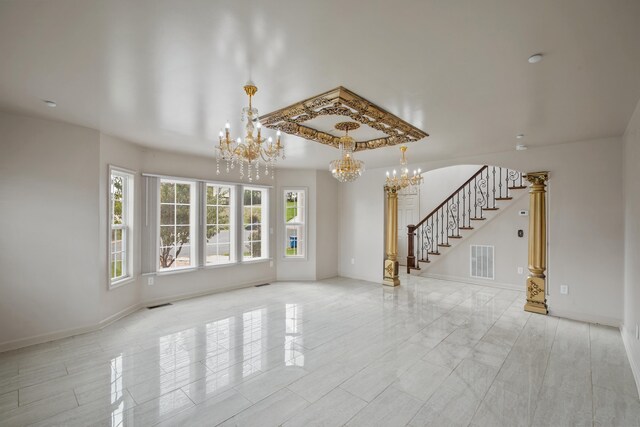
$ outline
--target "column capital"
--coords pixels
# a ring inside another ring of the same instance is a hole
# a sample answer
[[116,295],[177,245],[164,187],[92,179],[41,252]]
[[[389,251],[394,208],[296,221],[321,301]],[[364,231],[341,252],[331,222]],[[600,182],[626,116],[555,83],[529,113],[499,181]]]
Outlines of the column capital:
[[541,171],[539,172],[533,172],[527,173],[522,177],[525,179],[530,183],[534,185],[543,185],[549,178],[549,172],[547,171]]

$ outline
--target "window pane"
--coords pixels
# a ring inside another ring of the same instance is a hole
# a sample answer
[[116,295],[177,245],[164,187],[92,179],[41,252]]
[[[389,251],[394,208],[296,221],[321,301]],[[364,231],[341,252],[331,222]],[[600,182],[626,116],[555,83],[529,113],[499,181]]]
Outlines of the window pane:
[[217,207],[215,206],[208,206],[207,209],[207,221],[206,219],[207,224],[217,224]]
[[252,204],[251,199],[251,194],[252,194],[251,190],[244,190],[244,192],[243,205],[248,206],[249,206]]
[[176,229],[176,239],[175,239],[177,248],[178,247],[182,246],[181,245],[190,243],[190,227],[188,226],[177,226]]
[[253,190],[252,193],[252,205],[260,205],[261,203],[261,190]]
[[162,204],[160,208],[160,224],[163,225],[175,224],[175,205],[170,205]]
[[176,184],[176,203],[190,204],[190,193],[191,185],[189,184]]
[[160,247],[160,269],[165,269],[174,267],[175,259],[175,247],[171,246]]
[[219,189],[219,193],[218,204],[223,205],[229,205],[230,203],[230,188],[228,187],[222,187]]
[[220,224],[229,224],[230,222],[230,208],[228,207],[219,207],[218,210],[218,216],[217,223]]
[[161,203],[174,203],[175,201],[175,184],[171,183],[161,183],[160,189],[161,193],[161,195],[160,199]]
[[191,246],[186,244],[182,246],[178,245],[176,251],[176,267],[187,267],[191,265]]
[[208,185],[207,188],[207,204],[214,205],[212,204],[217,204],[218,194],[218,188],[214,186]]
[[251,219],[251,223],[254,224],[258,224],[262,222],[262,212],[261,208],[254,208],[256,207],[252,208]]
[[207,243],[216,243],[217,241],[217,237],[218,233],[217,226],[208,226],[207,225],[206,230]]
[[176,224],[179,225],[186,225],[190,224],[190,206],[186,205],[177,205],[176,208]]
[[160,226],[160,246],[172,246],[175,242],[175,226]]
[[[244,207],[243,218],[243,222],[246,226],[246,224],[250,224],[252,223],[251,218],[251,208],[249,207]],[[249,229],[250,228],[244,227],[247,229]]]
[[285,242],[286,246],[285,250],[287,256],[304,256],[304,226],[298,225],[286,225],[286,240]]

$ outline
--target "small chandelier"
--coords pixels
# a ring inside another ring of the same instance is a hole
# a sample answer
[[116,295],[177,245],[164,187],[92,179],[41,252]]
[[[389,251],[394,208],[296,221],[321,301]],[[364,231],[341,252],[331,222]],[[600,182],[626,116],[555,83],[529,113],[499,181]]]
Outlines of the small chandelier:
[[330,162],[330,170],[333,176],[340,182],[350,182],[354,181],[361,176],[365,169],[364,162],[357,160],[353,157],[353,152],[355,148],[355,142],[353,138],[349,136],[349,131],[357,129],[361,126],[355,122],[340,122],[335,125],[335,128],[342,131],[345,131],[345,135],[340,138],[340,149],[342,154],[341,159],[334,160]]
[[[276,142],[270,137],[266,139],[261,137],[261,125],[258,119],[258,110],[252,107],[252,98],[257,91],[257,87],[250,82],[243,88],[249,99],[249,106],[242,109],[242,122],[246,122],[245,126],[246,132],[244,139],[238,137],[235,141],[230,138],[230,123],[226,123],[224,133],[221,129],[219,136],[219,144],[216,148],[216,173],[220,175],[220,160],[226,161],[226,172],[228,173],[238,165],[240,170],[240,178],[244,180],[246,164],[248,180],[259,179],[261,163],[264,164],[264,174],[269,175],[270,171],[273,180],[276,160],[280,157],[285,160],[284,147],[281,143],[281,133],[278,129]],[[253,134],[257,128],[257,136]]]
[[400,148],[402,154],[401,161],[400,175],[398,178],[396,170],[393,170],[391,175],[387,170],[386,175],[386,180],[385,187],[406,195],[413,194],[417,194],[418,190],[424,179],[421,174],[421,169],[413,170],[413,176],[409,177],[409,170],[407,167],[406,153],[407,147],[403,145]]

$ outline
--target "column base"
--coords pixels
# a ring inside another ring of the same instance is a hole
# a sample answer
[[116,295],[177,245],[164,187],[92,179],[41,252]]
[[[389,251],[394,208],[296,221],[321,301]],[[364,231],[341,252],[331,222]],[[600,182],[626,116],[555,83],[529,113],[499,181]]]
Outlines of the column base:
[[530,312],[546,315],[548,314],[548,310],[546,306],[546,304],[542,305],[539,305],[539,303],[527,302],[524,307],[524,310]]
[[383,285],[395,287],[400,285],[400,281],[398,275],[398,271],[399,265],[398,261],[388,259],[384,261],[384,272]]
[[548,310],[546,302],[545,287],[545,279],[540,277],[535,277],[529,276],[527,279],[526,293],[527,291],[527,301],[524,307],[525,311],[541,314],[548,315]]

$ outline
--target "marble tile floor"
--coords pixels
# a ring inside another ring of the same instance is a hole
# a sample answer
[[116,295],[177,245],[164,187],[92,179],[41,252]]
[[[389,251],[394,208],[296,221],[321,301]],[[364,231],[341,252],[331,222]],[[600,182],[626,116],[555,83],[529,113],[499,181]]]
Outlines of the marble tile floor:
[[0,354],[0,426],[153,426],[314,426],[352,425],[373,426],[640,426],[640,401],[618,329],[523,312],[524,293],[412,276],[403,278],[403,286],[393,289],[362,281],[340,278],[315,282],[279,282],[266,287],[250,288],[181,301],[163,308],[139,311],[99,331]]

